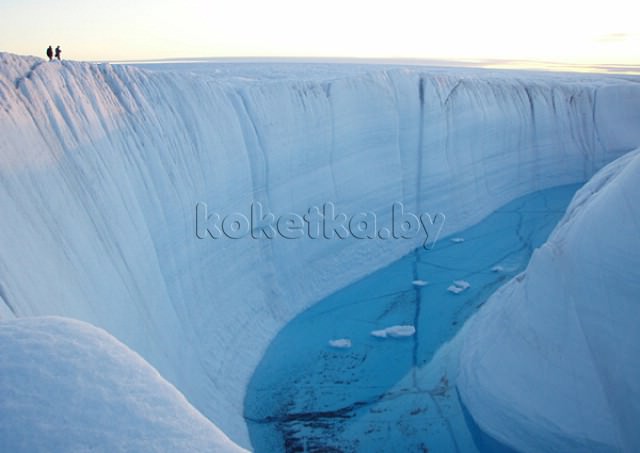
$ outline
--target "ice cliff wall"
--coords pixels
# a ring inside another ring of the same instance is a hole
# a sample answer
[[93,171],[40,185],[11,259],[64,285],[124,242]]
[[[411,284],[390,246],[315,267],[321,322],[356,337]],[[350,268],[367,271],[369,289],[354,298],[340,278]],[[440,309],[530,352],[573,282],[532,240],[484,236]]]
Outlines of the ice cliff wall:
[[640,143],[640,85],[633,81],[610,78],[429,70],[418,68],[373,69],[348,76],[262,81],[220,80],[201,74],[146,72],[131,67],[72,63],[44,63],[40,60],[0,54],[0,316],[6,318],[53,314],[76,318],[99,325],[142,355],[236,442],[249,446],[241,411],[245,385],[269,340],[287,320],[316,300],[408,252],[425,239],[401,240],[314,239],[232,240],[197,239],[195,232],[195,206],[198,201],[221,213],[246,212],[255,200],[273,213],[301,212],[330,201],[347,214],[373,210],[381,224],[389,221],[391,203],[399,200],[412,212],[446,213],[445,234],[468,226],[512,198],[544,187],[586,180],[599,168]]
[[640,414],[640,345],[638,341],[638,327],[640,323],[640,210],[640,148],[618,159],[599,172],[576,194],[565,216],[544,246],[535,251],[526,271],[496,292],[465,330],[459,385],[461,396],[481,428],[502,442],[524,452],[548,451],[633,452],[640,450],[640,436],[637,425]]

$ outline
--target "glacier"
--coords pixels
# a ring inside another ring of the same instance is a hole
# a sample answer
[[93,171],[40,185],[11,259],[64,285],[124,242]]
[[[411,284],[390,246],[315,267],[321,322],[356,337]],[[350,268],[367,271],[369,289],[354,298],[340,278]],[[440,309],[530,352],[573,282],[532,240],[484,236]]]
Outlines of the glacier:
[[289,77],[219,76],[213,71],[148,70],[124,65],[53,62],[1,53],[0,68],[0,317],[6,319],[51,315],[80,319],[104,329],[146,359],[199,410],[241,447],[250,447],[242,412],[245,387],[268,344],[282,326],[312,303],[421,246],[423,238],[400,240],[312,240],[198,239],[195,233],[196,203],[203,202],[220,212],[244,212],[256,201],[275,213],[303,212],[331,201],[344,212],[374,211],[382,222],[389,221],[389,206],[398,201],[414,212],[446,213],[443,235],[464,229],[515,197],[545,188],[588,180],[597,170],[640,145],[640,87],[637,78],[391,66],[325,71],[310,67]]

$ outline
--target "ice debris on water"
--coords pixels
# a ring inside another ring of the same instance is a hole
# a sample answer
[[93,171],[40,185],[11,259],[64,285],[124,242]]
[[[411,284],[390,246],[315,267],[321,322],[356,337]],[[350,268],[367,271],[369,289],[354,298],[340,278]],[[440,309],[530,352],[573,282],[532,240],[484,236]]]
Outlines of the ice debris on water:
[[342,339],[333,339],[329,341],[329,345],[334,348],[341,349],[347,349],[352,347],[352,343],[350,339],[344,338],[340,338]]
[[467,289],[471,286],[468,281],[460,280],[456,280],[455,282],[446,289],[451,293],[458,294],[466,290]]
[[415,332],[415,327],[412,325],[395,325],[384,329],[371,331],[371,335],[375,337],[382,338],[386,338],[391,337],[393,338],[414,336]]

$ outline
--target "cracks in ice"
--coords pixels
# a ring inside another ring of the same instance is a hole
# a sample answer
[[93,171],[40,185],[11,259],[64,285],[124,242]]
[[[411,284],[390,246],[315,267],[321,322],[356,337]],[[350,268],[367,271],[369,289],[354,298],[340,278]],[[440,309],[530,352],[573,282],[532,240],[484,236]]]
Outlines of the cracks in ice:
[[525,85],[523,88],[527,97],[530,112],[532,124],[532,126],[535,132],[536,125],[535,122],[535,108],[534,103],[533,96],[531,92],[531,88]]
[[594,141],[597,142],[601,150],[607,150],[603,143],[600,136],[597,119],[596,120],[597,112],[597,103],[598,87],[594,87],[592,94],[592,128],[594,136]]
[[[413,325],[415,329],[415,333],[412,338],[413,342],[412,355],[412,382],[414,387],[417,387],[417,377],[416,375],[418,363],[419,341],[420,335],[420,331],[419,327],[422,298],[422,291],[420,286],[414,286],[415,296],[415,310],[413,322]],[[412,266],[413,281],[419,280],[420,277],[418,273],[419,251],[415,249],[414,253],[415,259]]]
[[246,420],[251,422],[260,424],[281,423],[300,421],[308,421],[322,419],[347,419],[355,417],[355,412],[360,409],[370,407],[381,402],[389,402],[406,396],[417,395],[428,395],[433,399],[447,395],[451,390],[447,376],[442,376],[438,384],[431,388],[423,389],[418,386],[414,386],[393,391],[383,393],[364,400],[359,400],[352,403],[335,409],[328,410],[288,412],[284,410],[277,414],[263,417],[255,417],[245,416]]
[[245,419],[254,423],[262,424],[316,421],[324,419],[330,420],[341,419],[347,419],[355,417],[355,412],[359,409],[370,406],[380,401],[385,396],[383,395],[364,401],[357,401],[351,404],[333,410],[298,412],[286,412],[279,414],[262,418],[256,419],[249,417],[245,417]]
[[336,144],[335,135],[335,116],[334,107],[331,94],[332,89],[333,85],[329,81],[324,89],[329,106],[330,118],[331,136],[331,140],[329,154],[329,168],[331,176],[334,195],[336,198],[338,193],[337,182],[334,169],[335,169],[334,160],[335,162],[335,142]]
[[423,154],[424,132],[425,126],[424,122],[425,118],[425,80],[422,75],[419,80],[419,86],[418,90],[420,106],[419,123],[419,131],[416,166],[417,167],[416,180],[416,207],[420,212],[421,206],[421,186],[423,167]]
[[[271,204],[270,171],[266,147],[251,110],[246,91],[240,90],[237,94],[237,99],[233,104],[240,119],[241,129],[251,176],[253,201],[261,202],[267,210]],[[270,288],[271,294],[279,292],[277,272],[273,264],[276,260],[264,258],[264,262],[272,263],[269,269],[265,269],[263,276],[266,288]],[[265,256],[274,256],[274,241],[260,241],[259,252]],[[266,307],[274,318],[279,318],[275,310],[276,304],[266,304]],[[258,233],[259,225],[252,233]]]
[[32,122],[36,127],[41,137],[46,139],[47,135],[41,124],[36,113],[34,113],[34,103],[28,90],[24,88],[23,80],[30,80],[36,69],[44,63],[44,61],[39,61],[32,65],[27,73],[24,75],[15,79],[14,84],[15,88],[19,91],[19,96],[26,100],[24,103],[25,110],[32,120]]
[[18,89],[23,81],[26,79],[31,79],[32,76],[34,72],[38,67],[44,63],[44,61],[39,61],[32,65],[28,72],[24,75],[15,79],[14,84],[16,89]]
[[448,106],[451,99],[452,99],[456,92],[461,86],[463,82],[463,79],[459,79],[454,86],[449,92],[444,100],[443,104],[444,106]]
[[0,285],[0,301],[4,303],[4,304],[14,316],[18,316],[17,312],[13,306],[9,301],[5,290],[1,282]]
[[[436,409],[441,420],[445,423],[446,429],[454,446],[456,453],[460,452],[460,449],[455,436],[453,428],[449,419],[445,416],[439,403],[435,395],[431,392],[427,392],[433,402]],[[444,391],[448,391],[448,387],[447,389]]]
[[264,190],[267,200],[270,199],[269,194],[269,166],[263,141],[250,110],[246,96],[244,92],[240,92],[239,96],[244,114],[251,128],[251,132],[256,141],[253,147],[251,141],[245,138],[245,142],[249,156],[249,164],[257,162],[252,170],[253,182],[254,186],[253,188],[254,192],[258,192]]

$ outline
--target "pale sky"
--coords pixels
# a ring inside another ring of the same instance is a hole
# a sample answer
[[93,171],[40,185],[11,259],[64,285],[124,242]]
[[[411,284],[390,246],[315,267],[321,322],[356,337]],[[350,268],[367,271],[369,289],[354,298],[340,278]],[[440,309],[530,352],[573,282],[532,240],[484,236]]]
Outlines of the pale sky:
[[0,51],[43,56],[47,45],[61,45],[64,58],[90,60],[124,60],[199,57],[270,57],[279,56],[444,59],[508,59],[546,61],[575,64],[619,64],[640,65],[640,24],[637,17],[637,0],[578,1],[548,0],[511,1],[503,0],[414,1],[338,0],[228,0],[224,1],[176,0],[0,0]]

